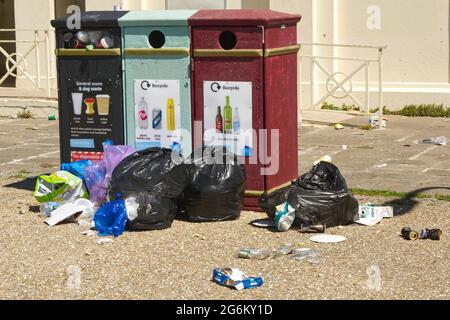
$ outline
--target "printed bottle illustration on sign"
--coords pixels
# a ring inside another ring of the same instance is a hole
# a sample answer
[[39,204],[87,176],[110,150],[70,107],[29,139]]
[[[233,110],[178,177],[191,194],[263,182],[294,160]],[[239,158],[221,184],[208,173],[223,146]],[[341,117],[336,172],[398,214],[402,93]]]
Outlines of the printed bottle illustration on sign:
[[230,105],[230,98],[228,95],[226,98],[226,104],[224,108],[224,131],[226,134],[230,134],[233,133],[233,113],[232,109]]
[[219,133],[223,133],[223,120],[221,111],[221,107],[219,106],[218,105],[218,109],[216,117],[216,132]]
[[173,98],[169,98],[167,102],[167,126],[168,126],[167,130],[170,131],[175,131],[175,109],[174,102]]
[[161,130],[162,128],[162,110],[157,108],[154,108],[152,114],[153,114],[152,127],[153,129],[157,130]]
[[144,97],[142,97],[142,98],[138,105],[138,110],[139,124],[139,128],[143,130],[147,129],[148,127],[148,106],[146,102]]
[[233,122],[233,131],[235,134],[239,134],[240,132],[240,119],[238,107],[234,109]]

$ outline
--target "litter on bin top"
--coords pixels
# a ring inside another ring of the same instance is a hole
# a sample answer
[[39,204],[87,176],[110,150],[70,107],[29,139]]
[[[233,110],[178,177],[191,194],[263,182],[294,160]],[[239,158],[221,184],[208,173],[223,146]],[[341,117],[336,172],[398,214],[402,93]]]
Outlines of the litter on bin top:
[[[128,13],[128,11],[90,11],[86,12],[81,12],[81,28],[98,28],[99,26],[104,27],[118,27],[118,19]],[[67,20],[68,16],[60,18],[51,21],[51,25],[56,28],[67,28]]]
[[267,27],[285,24],[296,24],[301,20],[301,16],[274,11],[266,9],[230,9],[226,10],[200,10],[188,20],[191,26],[209,26],[213,25],[220,26],[257,26],[261,25]]

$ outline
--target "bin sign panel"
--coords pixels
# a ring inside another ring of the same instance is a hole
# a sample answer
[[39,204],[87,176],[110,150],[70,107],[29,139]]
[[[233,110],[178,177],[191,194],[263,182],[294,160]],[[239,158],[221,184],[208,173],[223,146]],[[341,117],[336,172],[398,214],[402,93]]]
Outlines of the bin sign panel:
[[252,156],[253,147],[252,96],[252,82],[235,82],[213,81],[204,81],[203,85],[204,99],[204,139],[205,145],[210,146],[224,145],[230,151],[239,156],[247,157]]
[[[155,147],[170,148],[181,152],[184,148],[181,127],[180,87],[180,80],[147,80],[135,80],[135,113],[136,125],[135,129],[136,135],[136,150],[142,150],[151,147]],[[190,141],[185,142],[190,143]]]
[[113,131],[112,133],[113,121],[111,111],[111,107],[113,96],[113,87],[109,80],[97,80],[93,81],[87,80],[74,80],[69,87],[67,99],[70,105],[68,112],[70,116],[69,127],[70,125],[70,148],[77,149],[99,149],[106,140],[113,140]]

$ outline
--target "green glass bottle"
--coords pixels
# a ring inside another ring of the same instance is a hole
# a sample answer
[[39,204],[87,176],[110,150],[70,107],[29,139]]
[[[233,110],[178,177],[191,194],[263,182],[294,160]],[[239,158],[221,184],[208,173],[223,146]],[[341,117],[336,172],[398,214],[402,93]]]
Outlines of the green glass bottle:
[[224,132],[227,134],[232,134],[233,132],[233,122],[232,124],[233,118],[233,113],[232,108],[230,104],[230,98],[228,95],[226,98],[226,104],[224,108]]

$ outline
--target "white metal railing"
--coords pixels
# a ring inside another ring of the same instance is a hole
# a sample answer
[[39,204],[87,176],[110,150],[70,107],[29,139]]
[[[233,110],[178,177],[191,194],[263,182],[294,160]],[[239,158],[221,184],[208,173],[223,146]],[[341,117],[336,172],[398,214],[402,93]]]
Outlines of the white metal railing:
[[[310,81],[310,90],[311,102],[310,106],[314,109],[319,108],[328,98],[332,97],[338,99],[350,98],[361,110],[365,110],[369,115],[370,111],[370,83],[369,72],[371,64],[376,64],[378,68],[378,113],[379,119],[378,123],[380,127],[382,126],[383,106],[383,54],[386,46],[353,45],[345,44],[304,43],[303,43],[300,43],[300,72],[299,76],[301,89],[305,83],[302,77],[303,59],[311,59]],[[360,58],[354,57],[343,57],[336,54],[335,48],[369,49],[377,51],[377,58],[370,58],[364,57]],[[364,102],[362,102],[354,95],[353,84],[353,78],[362,70],[364,70]],[[335,62],[333,65],[333,70],[331,73],[323,64],[324,60],[336,62],[339,61],[349,61],[357,63],[349,74],[343,71],[338,71]],[[325,84],[326,93],[318,98],[318,88],[317,71],[321,70],[327,77]],[[316,47],[333,47],[333,56],[320,55],[316,54]],[[304,47],[312,47],[313,54],[304,54]],[[304,107],[302,94],[300,94],[300,108]]]
[[[50,98],[56,87],[56,68],[55,59],[52,51],[50,41],[54,41],[54,30],[16,29],[0,29],[0,56],[2,55],[6,58],[5,62],[6,72],[0,75],[0,87],[5,82],[8,77],[13,77],[17,79],[24,79],[28,80],[26,85],[20,87],[20,90],[36,90]],[[6,32],[11,32],[20,33],[21,36],[28,35],[25,39],[13,40],[6,40],[1,36]],[[16,52],[10,53],[4,48],[4,44],[13,43],[16,45]],[[33,68],[29,67],[34,64]]]

